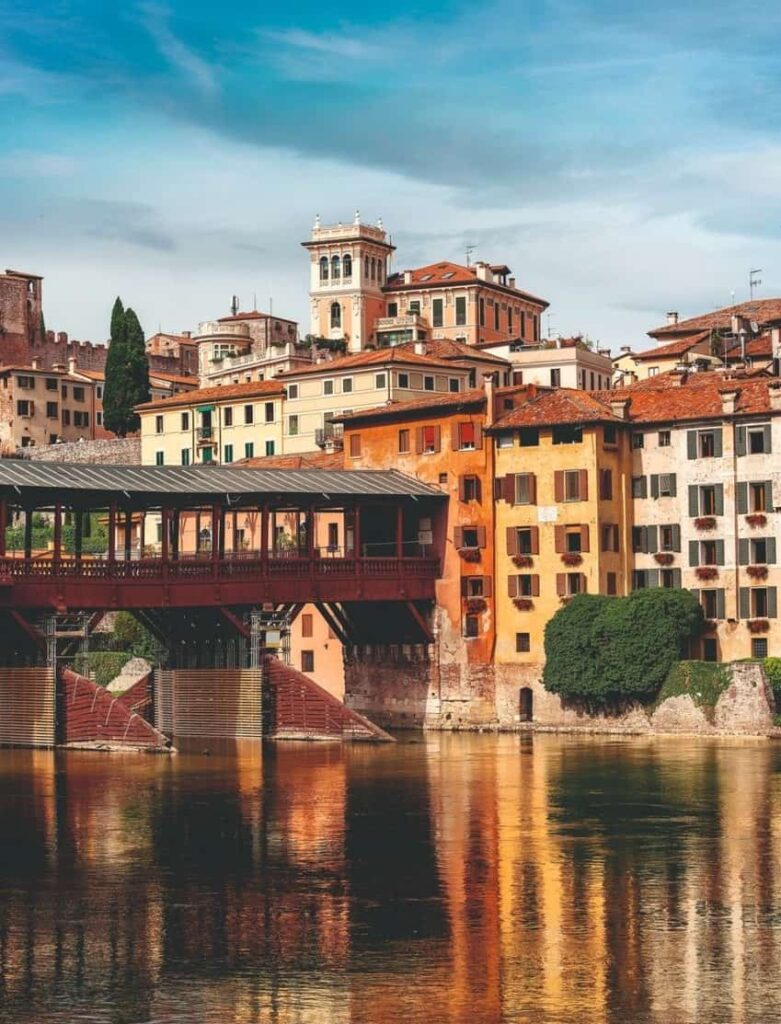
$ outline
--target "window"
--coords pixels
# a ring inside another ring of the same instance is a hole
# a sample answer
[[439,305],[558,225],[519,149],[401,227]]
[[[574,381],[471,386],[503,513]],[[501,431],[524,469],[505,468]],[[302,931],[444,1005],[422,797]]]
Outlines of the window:
[[634,498],[643,498],[647,497],[647,479],[644,475],[637,477],[633,477],[631,482],[632,496]]
[[479,636],[479,615],[473,614],[467,614],[464,619],[464,636],[467,638],[475,638]]
[[515,474],[514,487],[514,503],[519,505],[528,504],[534,504],[536,498],[535,489],[535,474],[527,473]]
[[751,591],[751,598],[752,616],[756,618],[762,618],[768,616],[768,595],[767,588],[753,588]]
[[530,652],[530,634],[527,632],[516,633],[516,653],[526,653]]
[[631,445],[633,449],[644,449],[644,434],[636,432],[632,434]]
[[477,527],[464,527],[461,529],[462,547],[470,549],[475,549],[479,547],[479,533]]
[[709,540],[700,542],[700,561],[703,566],[714,566],[718,564],[718,553],[717,546],[718,542],[713,540]]
[[224,455],[223,462],[227,464],[233,462],[234,454],[234,446],[231,444],[229,444],[224,446]]
[[436,298],[432,300],[432,325],[435,327],[443,327],[443,302],[442,298]]
[[267,440],[265,443],[265,456],[273,456],[275,453],[275,442],[272,440]]
[[70,410],[64,409],[62,412],[62,425],[66,426],[70,425],[71,421]]
[[768,543],[766,538],[755,539],[750,541],[751,561],[754,564],[767,564],[769,560],[768,557]]
[[665,497],[671,497],[676,495],[676,474],[659,474],[658,478],[653,474],[651,478],[652,484],[652,496]]
[[768,655],[768,641],[766,637],[756,637],[752,639],[751,644],[752,658],[759,659],[765,659]]
[[463,586],[464,596],[469,597],[479,597],[488,596],[485,594],[484,579],[482,576],[473,576],[471,577],[465,577],[463,581]]
[[401,429],[398,433],[398,452],[402,454],[410,453],[410,433],[409,429]]
[[[477,476],[473,475],[466,475],[462,478],[461,485],[461,500],[465,502],[479,501],[479,480]],[[448,481],[445,473],[446,478],[444,482]]]
[[[55,378],[47,378],[45,384],[46,390],[51,391],[58,391],[58,380]],[[98,397],[102,397],[102,389],[98,388],[99,393]]]
[[699,435],[699,454],[701,458],[710,457],[714,457],[716,449],[714,432],[701,432]]
[[342,316],[341,305],[337,302],[332,302],[330,309],[330,327],[333,329],[337,329],[341,328],[342,320]]
[[254,419],[254,407],[251,405],[244,405],[244,421],[245,425],[252,424]]
[[602,469],[599,474],[600,488],[600,500],[611,500],[613,495],[612,480],[612,469]]
[[770,424],[747,426],[736,426],[736,451],[737,455],[769,453],[772,451],[772,440]]
[[671,433],[668,429],[663,431],[659,431],[658,436],[658,447],[669,447],[671,444]]
[[96,414],[96,423],[100,426],[104,425],[103,424],[103,414],[101,411],[97,411]]
[[657,375],[659,371],[659,366],[653,366],[648,368],[648,377],[652,377]]
[[498,303],[494,301],[494,327],[495,331],[499,331],[500,327],[500,308]]
[[386,373],[375,374],[375,389],[385,389],[387,382]]
[[676,527],[673,525],[661,525],[659,528],[659,543],[660,551],[665,552],[671,552],[677,550],[676,535]]
[[460,296],[455,298],[455,312],[456,326],[461,326],[466,325],[467,320],[466,303],[466,297]]
[[616,426],[612,424],[604,425],[603,432],[603,441],[606,446],[613,446],[617,444],[617,430]]
[[68,389],[67,385],[62,385],[61,394],[62,398],[67,398],[68,396]]
[[751,513],[764,512],[768,511],[767,504],[767,490],[763,481],[758,483],[750,483],[748,486],[749,509]]
[[59,406],[57,402],[46,402],[46,414],[47,418],[52,419],[57,419],[59,416]]
[[564,471],[564,501],[577,501],[581,500],[581,491],[580,482],[581,476],[580,471]]
[[310,613],[303,613],[301,616],[301,636],[304,638],[311,638],[313,635],[313,615]]
[[341,276],[341,261],[339,255],[333,255],[331,262],[331,275],[333,280],[338,280]]
[[459,450],[474,450],[476,446],[476,430],[474,422],[463,422],[458,424],[457,433],[458,446]]
[[481,297],[479,300],[479,323],[480,327],[485,326],[485,300]]
[[522,597],[530,597],[537,596],[534,591],[539,589],[535,584],[535,575],[526,573],[528,574],[519,574],[515,577],[516,581],[515,586],[515,596]]
[[585,588],[583,581],[583,575],[579,573],[567,573],[567,594],[571,596],[584,592]]
[[291,436],[297,436],[299,432],[299,419],[298,415],[290,415],[288,419],[288,434]]
[[700,487],[700,501],[701,513],[704,515],[716,515],[716,487],[711,485]]
[[77,427],[89,427],[89,414],[86,412],[74,411],[74,425]]
[[578,424],[572,425],[562,425],[554,426],[552,430],[552,443],[556,445],[582,443],[582,426]]
[[619,548],[619,527],[615,524],[603,524],[601,528],[601,547],[602,551],[611,551],[618,552]]
[[420,316],[420,300],[413,300],[409,302],[407,311],[409,315]]
[[190,460],[191,454],[189,448],[182,448],[180,454],[180,463],[182,466],[186,466],[190,465]]
[[246,442],[244,448],[244,454],[245,458],[250,458],[254,457],[254,442]]
[[313,673],[315,670],[315,659],[313,650],[301,650],[301,671],[305,673]]
[[566,528],[565,537],[565,545],[566,553],[581,553],[583,545],[583,538],[580,526],[575,527],[570,527]]
[[275,420],[275,406],[273,402],[267,402],[264,407],[265,413],[265,423],[273,423]]
[[226,427],[231,427],[233,424],[233,407],[225,407],[223,410],[223,422]]
[[155,466],[164,466],[164,451],[157,451],[155,454]]
[[361,458],[361,434],[352,434],[350,437],[350,458]]
[[289,384],[287,387],[287,399],[292,400],[299,398],[299,384]]
[[190,425],[189,412],[182,412],[180,420],[180,426],[182,431],[189,431]]
[[507,327],[508,333],[512,333],[513,329],[513,311],[512,307],[508,307],[507,314]]
[[328,550],[332,552],[337,550],[339,546],[339,527],[338,523],[328,523],[328,533],[327,544]]
[[558,368],[552,368],[550,371],[550,387],[557,388],[561,386],[561,370]]
[[342,392],[346,394],[353,392],[353,378],[344,378],[342,382]]
[[389,318],[394,318],[398,316],[398,306],[397,302],[389,302],[387,306],[387,314]]
[[429,375],[425,375],[423,379],[424,385],[424,390],[429,391],[435,391],[435,378]]
[[406,373],[398,373],[398,387],[401,389],[409,389],[409,375]]
[[164,431],[164,417],[161,415],[157,415],[155,418],[155,432],[158,434],[162,434]]
[[522,427],[519,432],[519,442],[522,447],[539,445],[539,429],[535,427]]
[[328,379],[323,381],[323,394],[326,396],[330,396],[334,395],[335,391],[335,381],[332,379]]
[[496,444],[498,448],[510,448],[514,446],[514,433],[507,432],[496,435]]
[[703,660],[709,662],[716,662],[718,657],[717,654],[717,642],[715,638],[703,638]]
[[17,376],[16,380],[18,388],[25,390],[33,390],[35,387],[35,378],[30,376]]
[[345,281],[349,281],[352,276],[352,258],[350,254],[345,254],[342,261],[343,269],[343,276]]
[[615,596],[617,593],[617,577],[615,572],[608,572],[606,575],[606,591],[609,596]]
[[73,387],[73,397],[75,401],[83,402],[85,399],[85,389],[82,387]]
[[515,529],[515,546],[517,554],[526,555],[530,555],[535,553],[534,532],[535,528],[529,527],[520,527]]
[[713,589],[701,591],[701,603],[704,613],[706,619],[719,619],[719,610],[718,591]]
[[422,428],[422,451],[424,454],[429,453],[434,453],[436,450],[436,427],[433,425],[427,425]]
[[327,256],[322,256],[319,261],[320,275],[320,282],[327,281],[329,277],[329,262]]
[[458,378],[448,378],[448,389],[450,393],[458,393],[460,390],[460,382]]

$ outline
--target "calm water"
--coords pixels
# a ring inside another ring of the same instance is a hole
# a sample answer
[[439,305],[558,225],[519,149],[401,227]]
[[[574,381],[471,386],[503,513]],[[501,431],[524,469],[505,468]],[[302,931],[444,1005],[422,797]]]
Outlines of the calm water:
[[656,1022],[773,1022],[781,1019],[781,747],[762,743],[580,739],[576,737],[433,737],[382,748],[296,745],[207,757],[0,752],[0,1021],[18,1024],[119,1024],[377,1022]]

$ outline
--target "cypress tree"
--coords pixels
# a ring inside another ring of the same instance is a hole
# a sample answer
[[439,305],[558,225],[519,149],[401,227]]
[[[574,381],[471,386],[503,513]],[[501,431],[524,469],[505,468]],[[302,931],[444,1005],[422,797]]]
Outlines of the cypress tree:
[[145,350],[144,334],[135,312],[129,308],[125,310],[120,298],[116,298],[111,319],[111,336],[106,365],[106,376],[103,401],[104,427],[121,437],[140,429],[140,420],[134,409],[136,405],[150,399],[148,361]]
[[128,430],[134,432],[140,429],[140,418],[134,411],[136,405],[150,400],[149,370],[148,359],[145,348],[145,336],[137,316],[131,307],[125,311],[125,347],[128,376],[129,402]]

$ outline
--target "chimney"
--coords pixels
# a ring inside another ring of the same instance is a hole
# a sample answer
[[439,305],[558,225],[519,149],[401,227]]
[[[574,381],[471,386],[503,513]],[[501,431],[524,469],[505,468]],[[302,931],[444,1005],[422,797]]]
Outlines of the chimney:
[[68,360],[68,373],[71,375],[75,374],[77,367],[77,361],[76,357],[70,357]]
[[769,401],[771,411],[781,411],[781,381],[771,381],[768,386]]
[[508,278],[508,286],[512,289],[516,289],[516,277],[512,276]]
[[478,279],[486,281],[492,281],[493,276],[488,265],[484,262],[481,261],[474,264],[474,266]]
[[483,376],[483,383],[486,399],[485,427],[489,427],[493,425],[495,417],[495,373],[485,373]]
[[598,355],[602,356],[606,358],[611,358],[611,348],[599,348],[597,351]]
[[406,286],[412,283],[412,271],[406,269],[403,273],[403,281]]
[[679,313],[676,311],[668,311],[666,314],[666,321],[668,326],[673,326],[678,324],[679,320]]
[[620,347],[620,352],[623,353],[627,354],[631,353],[631,346],[626,345]]
[[610,407],[613,414],[616,418],[623,420],[627,420],[630,403],[630,398],[624,398],[622,399],[614,399],[610,401]]
[[192,332],[188,330],[182,332],[182,336],[185,338],[190,339],[192,336]]
[[61,363],[55,363],[52,365],[52,369],[57,372],[65,372],[65,365]]
[[422,356],[426,356],[426,346],[425,341],[419,340],[414,341],[414,350],[415,354]]
[[68,336],[67,332],[58,332],[57,337],[57,342],[61,344],[67,345],[68,341]]
[[31,361],[31,365],[34,370],[39,370],[41,367],[41,361],[39,356],[34,356]]
[[737,400],[740,393],[739,389],[728,389],[720,392],[720,396],[722,405],[722,411],[724,415],[735,415]]

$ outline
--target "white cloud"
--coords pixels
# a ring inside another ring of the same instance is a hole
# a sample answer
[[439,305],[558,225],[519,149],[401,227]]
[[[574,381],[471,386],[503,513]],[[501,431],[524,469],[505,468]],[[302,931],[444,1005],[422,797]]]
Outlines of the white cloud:
[[168,23],[168,10],[156,4],[146,2],[139,5],[144,26],[151,36],[158,50],[164,58],[199,90],[202,95],[209,97],[214,96],[219,89],[215,71],[211,65],[173,33]]

